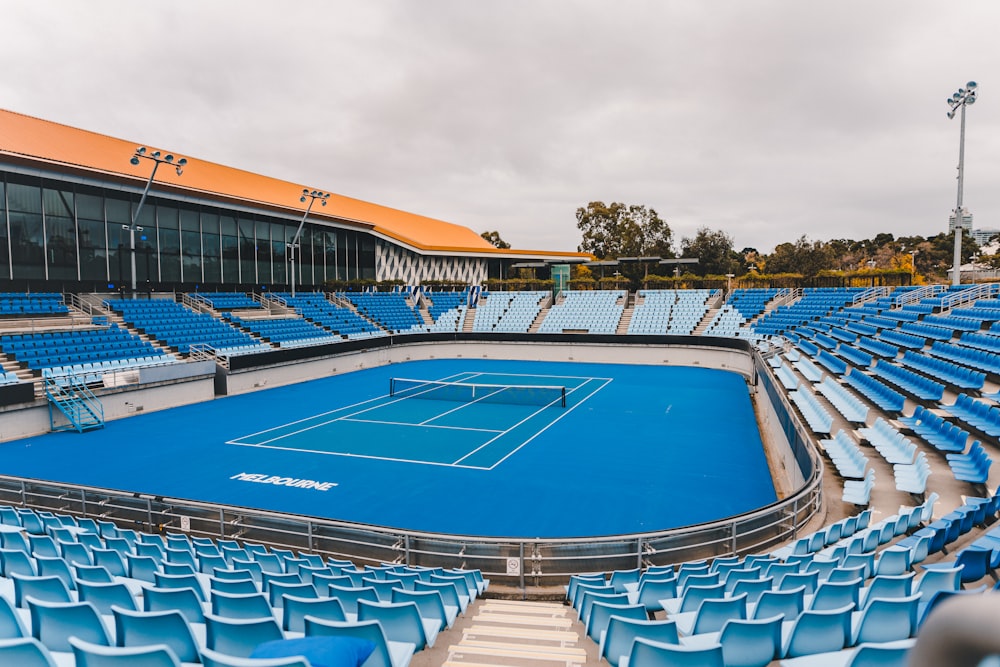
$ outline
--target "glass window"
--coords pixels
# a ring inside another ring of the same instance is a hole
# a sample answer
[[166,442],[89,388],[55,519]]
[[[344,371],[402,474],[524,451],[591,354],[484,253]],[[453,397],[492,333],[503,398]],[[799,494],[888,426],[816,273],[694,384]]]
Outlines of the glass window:
[[201,234],[197,232],[187,231],[181,232],[181,241],[183,261],[183,281],[190,282],[198,283],[202,282],[201,259]]
[[65,217],[72,218],[74,214],[73,192],[49,188],[43,188],[43,206],[46,217]]
[[256,272],[256,249],[253,220],[241,217],[238,224],[240,265],[241,275],[240,282],[244,284],[257,283]]
[[46,249],[49,279],[63,279],[74,280],[78,278],[77,265],[77,250],[76,227],[72,218],[63,216],[47,215],[45,220],[46,240]]
[[263,285],[270,285],[272,282],[272,272],[270,253],[271,253],[270,234],[270,223],[265,220],[257,220],[255,225],[256,241],[255,245],[257,266],[257,281]]
[[14,279],[26,278],[45,279],[44,271],[43,232],[42,217],[40,213],[29,213],[12,210],[9,214],[10,234],[13,274]]
[[199,215],[197,211],[186,209],[182,209],[180,212],[180,223],[182,232],[200,232]]
[[272,281],[277,284],[283,284],[287,282],[287,273],[288,269],[287,258],[287,244],[291,239],[290,235],[294,233],[289,227],[280,223],[271,223],[272,255],[272,268],[273,274]]
[[219,220],[218,214],[202,212],[201,217],[202,243],[202,270],[205,283],[218,283],[221,279]]
[[40,188],[36,186],[17,183],[8,183],[8,206],[10,211],[15,211],[27,213],[41,213],[41,192]]
[[[80,269],[82,279],[102,281],[107,280],[107,245],[105,237],[105,224],[103,220],[95,220],[80,218],[79,223]],[[78,197],[78,208],[80,201],[80,197]]]
[[235,219],[228,216],[220,216],[220,224],[222,233],[221,240],[222,266],[222,280],[232,285],[242,282],[239,273],[239,243]]
[[130,203],[126,200],[115,199],[108,197],[105,202],[106,207],[108,251],[109,281],[117,285],[121,285],[130,282],[129,254],[129,233],[126,228],[130,225]]
[[0,279],[10,279],[10,273],[9,235],[8,234],[5,200],[5,185],[1,177],[0,179]]
[[102,196],[84,193],[77,193],[76,198],[76,208],[78,218],[84,218],[92,220],[104,220],[104,201]]

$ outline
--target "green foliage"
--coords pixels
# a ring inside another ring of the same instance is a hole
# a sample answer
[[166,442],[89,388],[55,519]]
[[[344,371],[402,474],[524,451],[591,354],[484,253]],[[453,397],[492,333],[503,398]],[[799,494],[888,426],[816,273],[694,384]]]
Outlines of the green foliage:
[[651,256],[672,257],[672,232],[668,224],[660,218],[654,209],[641,205],[628,205],[617,202],[607,203],[596,201],[576,210],[577,227],[582,232],[582,241],[578,249],[582,252],[589,252],[599,259],[611,259],[621,257]]
[[740,256],[734,252],[733,238],[722,231],[713,231],[706,227],[701,227],[694,238],[683,238],[681,244],[681,258],[697,258],[699,262],[690,269],[696,275],[706,276],[711,274],[723,276],[728,273],[740,274],[743,263]]
[[507,249],[511,248],[511,245],[502,239],[498,231],[485,231],[481,233],[481,237],[497,248],[502,249]]

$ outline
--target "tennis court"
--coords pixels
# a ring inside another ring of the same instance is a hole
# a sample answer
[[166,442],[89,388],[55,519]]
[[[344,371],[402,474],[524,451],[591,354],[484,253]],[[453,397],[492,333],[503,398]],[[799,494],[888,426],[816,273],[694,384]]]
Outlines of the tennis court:
[[250,507],[406,529],[465,535],[552,538],[620,534],[666,529],[714,520],[759,508],[777,500],[744,379],[736,373],[698,368],[469,359],[441,359],[394,364],[110,422],[103,430],[81,434],[65,432],[0,444],[0,473],[156,495]]
[[229,444],[289,451],[298,451],[480,469],[492,469],[602,389],[612,378],[465,372],[441,378],[390,378],[388,394],[231,440]]

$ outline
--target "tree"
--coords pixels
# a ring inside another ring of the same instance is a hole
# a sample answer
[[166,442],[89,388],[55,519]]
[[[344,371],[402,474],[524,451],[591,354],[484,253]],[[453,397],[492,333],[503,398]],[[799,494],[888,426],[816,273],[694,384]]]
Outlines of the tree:
[[741,262],[734,253],[733,239],[723,231],[713,231],[706,227],[700,227],[693,239],[687,238],[682,239],[681,246],[681,258],[698,258],[698,263],[691,268],[692,272],[698,275],[722,275],[739,272]]
[[774,251],[766,260],[766,270],[768,274],[787,273],[799,273],[807,277],[816,275],[820,271],[831,267],[827,249],[821,242],[817,241],[810,242],[804,234],[794,243],[784,243],[777,246]]
[[511,248],[511,245],[502,239],[498,231],[485,231],[481,233],[481,237],[499,249],[507,249]]
[[652,256],[673,257],[672,244],[672,232],[668,224],[660,218],[654,209],[641,205],[628,205],[616,202],[607,205],[603,202],[596,201],[576,210],[577,228],[582,232],[582,241],[578,248],[582,252],[588,252],[600,259],[612,259],[620,257]]

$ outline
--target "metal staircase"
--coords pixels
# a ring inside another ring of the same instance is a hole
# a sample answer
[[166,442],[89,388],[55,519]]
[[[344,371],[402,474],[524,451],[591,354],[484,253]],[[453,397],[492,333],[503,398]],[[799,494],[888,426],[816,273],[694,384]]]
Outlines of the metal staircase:
[[51,431],[75,430],[81,433],[85,431],[103,428],[105,422],[103,407],[100,401],[84,382],[81,376],[71,376],[47,377],[44,381],[45,395],[48,403]]

